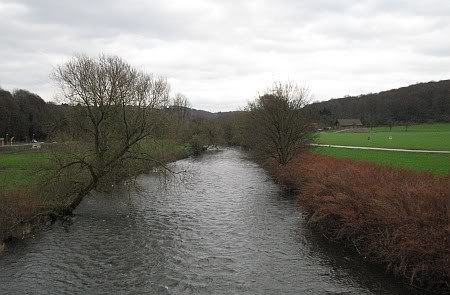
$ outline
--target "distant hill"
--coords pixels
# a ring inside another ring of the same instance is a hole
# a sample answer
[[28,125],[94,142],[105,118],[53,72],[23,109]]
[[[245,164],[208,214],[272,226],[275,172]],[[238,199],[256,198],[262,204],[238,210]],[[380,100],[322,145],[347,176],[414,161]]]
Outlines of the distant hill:
[[171,106],[167,108],[167,111],[177,113],[184,113],[184,115],[191,118],[195,118],[210,119],[215,117],[215,113],[213,113],[208,111],[195,109],[187,107],[181,106]]
[[420,83],[396,89],[376,93],[357,96],[351,96],[329,100],[322,102],[313,103],[305,107],[305,110],[313,116],[314,120],[323,125],[332,125],[335,120],[339,118],[354,118],[361,119],[364,125],[368,126],[375,125],[384,125],[405,122],[450,122],[450,80],[444,80],[435,82]]
[[171,106],[167,108],[167,110],[173,112],[184,112],[188,117],[192,118],[213,119],[228,119],[233,118],[237,115],[238,115],[244,112],[245,111],[235,111],[217,112],[213,112],[191,108],[180,106]]

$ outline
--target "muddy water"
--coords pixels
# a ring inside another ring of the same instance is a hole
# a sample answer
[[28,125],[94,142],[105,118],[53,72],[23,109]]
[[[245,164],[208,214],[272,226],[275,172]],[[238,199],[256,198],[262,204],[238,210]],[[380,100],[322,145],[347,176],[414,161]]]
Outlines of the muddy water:
[[189,159],[175,162],[172,169],[185,172],[169,178],[156,175],[146,175],[138,178],[138,189],[116,188],[112,193],[88,197],[77,210],[72,224],[57,224],[27,240],[13,245],[0,259],[0,294],[416,294],[376,269],[372,269],[350,254],[328,245],[316,237],[306,226],[302,210],[296,206],[294,198],[283,193],[259,166],[245,158],[243,153],[235,149],[227,149],[220,152],[207,154],[198,159]]

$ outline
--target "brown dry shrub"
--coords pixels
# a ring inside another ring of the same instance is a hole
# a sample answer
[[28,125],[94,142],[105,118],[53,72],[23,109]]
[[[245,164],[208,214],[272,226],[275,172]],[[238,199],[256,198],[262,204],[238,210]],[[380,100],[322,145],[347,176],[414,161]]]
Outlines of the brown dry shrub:
[[0,241],[6,238],[17,235],[16,234],[17,229],[21,223],[32,218],[34,214],[38,212],[42,205],[34,198],[33,198],[28,194],[24,192],[0,192]]
[[272,162],[271,166],[274,176],[287,185],[295,188],[299,195],[300,204],[310,211],[309,222],[330,239],[344,242],[354,247],[366,259],[384,264],[395,274],[407,278],[412,285],[440,292],[449,292],[449,240],[450,229],[448,216],[450,192],[450,176],[445,177],[386,167],[375,164],[306,153],[296,158],[283,168]]

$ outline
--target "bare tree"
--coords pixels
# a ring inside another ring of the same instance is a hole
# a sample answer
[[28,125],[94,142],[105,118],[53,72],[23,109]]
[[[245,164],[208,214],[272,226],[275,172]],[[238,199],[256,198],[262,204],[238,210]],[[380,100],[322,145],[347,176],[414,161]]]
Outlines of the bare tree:
[[58,138],[65,143],[60,145],[62,150],[56,160],[59,165],[57,170],[59,178],[63,178],[77,170],[78,176],[72,181],[68,208],[69,212],[76,208],[86,194],[96,187],[105,177],[120,170],[125,160],[146,156],[139,153],[135,148],[142,140],[152,135],[159,124],[161,108],[167,105],[169,97],[169,85],[165,77],[157,77],[134,68],[119,57],[102,55],[97,58],[92,58],[85,55],[77,55],[69,61],[57,67],[52,76],[61,88],[65,100],[68,104],[73,106],[66,118],[64,128],[60,128]]
[[269,157],[277,160],[280,164],[285,165],[301,150],[313,139],[313,129],[306,115],[302,110],[309,98],[309,93],[306,88],[302,88],[292,83],[287,83],[283,84],[278,82],[264,94],[260,96],[254,101],[248,104],[249,118],[247,125],[246,144],[252,148],[261,156],[265,158]]
[[172,105],[176,112],[180,121],[184,121],[188,116],[189,112],[189,110],[192,106],[188,98],[184,95],[180,93],[177,93],[174,98],[172,102]]

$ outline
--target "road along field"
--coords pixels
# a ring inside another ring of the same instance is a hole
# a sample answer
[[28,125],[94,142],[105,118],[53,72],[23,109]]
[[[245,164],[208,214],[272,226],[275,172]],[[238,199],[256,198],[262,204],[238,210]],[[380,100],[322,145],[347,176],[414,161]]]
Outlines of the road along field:
[[398,151],[367,150],[359,149],[353,149],[338,147],[316,147],[312,149],[319,154],[334,156],[338,158],[348,158],[361,161],[368,161],[388,166],[402,168],[424,172],[428,172],[439,175],[446,175],[450,174],[450,154],[445,152],[450,150],[450,124],[424,124],[409,126],[407,132],[404,127],[394,127],[390,132],[388,127],[373,128],[372,131],[362,133],[330,132],[323,132],[318,135],[318,144],[380,148],[443,151],[445,153],[438,153]]

